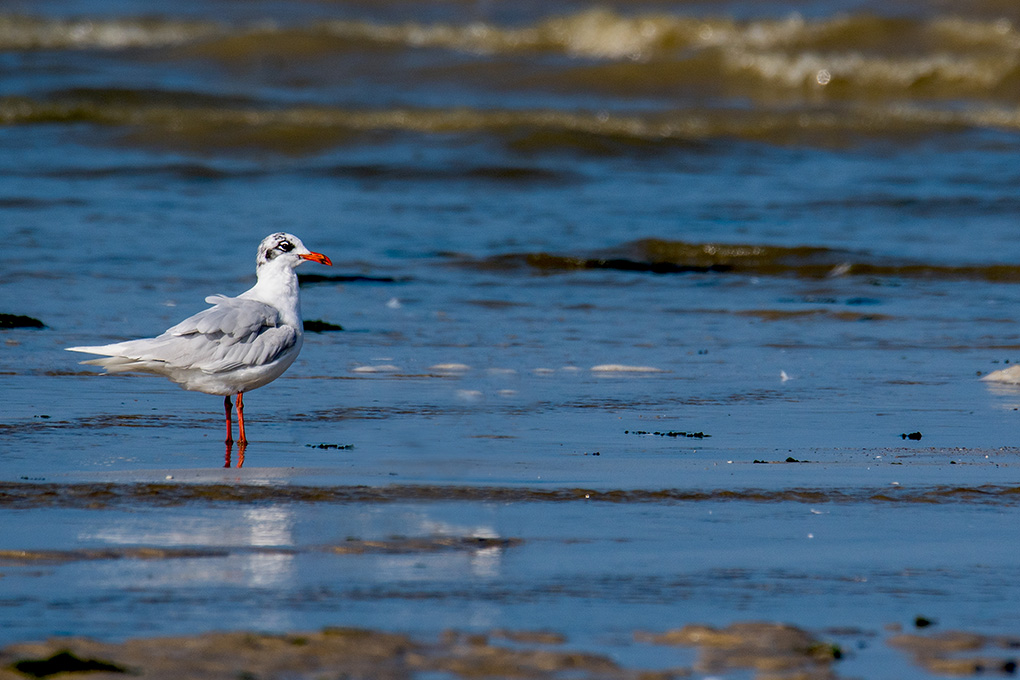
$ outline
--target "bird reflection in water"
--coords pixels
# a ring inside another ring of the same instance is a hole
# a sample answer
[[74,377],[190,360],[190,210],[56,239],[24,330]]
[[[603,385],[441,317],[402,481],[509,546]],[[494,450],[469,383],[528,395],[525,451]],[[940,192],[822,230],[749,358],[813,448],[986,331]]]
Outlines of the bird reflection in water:
[[[233,447],[233,442],[228,440],[225,444],[225,461],[224,468],[230,468],[232,459]],[[245,457],[245,453],[247,444],[244,442],[238,442],[237,468],[243,467]]]

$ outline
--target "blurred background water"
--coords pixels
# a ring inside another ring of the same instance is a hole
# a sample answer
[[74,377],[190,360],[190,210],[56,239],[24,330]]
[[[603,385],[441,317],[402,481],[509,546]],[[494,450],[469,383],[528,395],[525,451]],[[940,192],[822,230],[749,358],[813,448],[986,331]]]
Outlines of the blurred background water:
[[[1016,634],[1016,559],[997,550],[1015,538],[1017,392],[988,388],[975,378],[1019,358],[1020,242],[1015,238],[1020,180],[1020,7],[1014,2],[476,2],[439,0],[208,2],[9,0],[0,7],[0,313],[32,316],[47,327],[0,330],[0,477],[7,481],[133,484],[165,479],[245,485],[475,485],[603,489],[827,489],[851,493],[827,528],[833,540],[803,545],[807,507],[789,498],[769,505],[745,496],[724,530],[695,499],[601,510],[598,521],[569,509],[534,509],[529,500],[371,506],[344,520],[348,505],[280,505],[291,530],[275,534],[278,545],[305,546],[342,536],[473,530],[472,516],[486,517],[486,531],[522,537],[528,547],[501,571],[462,575],[475,590],[452,595],[442,561],[426,569],[443,605],[413,618],[422,631],[453,625],[549,626],[626,656],[618,631],[755,617],[815,627],[853,625],[870,630],[932,610],[952,625]],[[285,377],[246,398],[250,439],[245,468],[224,475],[220,401],[150,378],[98,377],[61,348],[152,335],[201,308],[206,294],[236,294],[251,285],[258,240],[283,229],[334,260],[334,271],[302,267],[304,317],[344,326],[342,332],[308,334],[302,356]],[[112,587],[88,562],[40,576],[5,570],[13,594],[0,609],[8,640],[68,632],[116,637],[134,634],[139,618],[156,622],[145,633],[171,633],[217,627],[244,627],[248,609],[225,607],[217,586],[237,567],[228,561],[178,590],[179,574],[158,576],[165,601],[119,594],[112,624],[89,605]],[[325,609],[306,596],[321,577],[301,568],[271,582],[242,576],[230,604],[290,582],[297,592],[262,604],[267,628],[344,624],[407,626],[409,573],[365,559],[348,586],[332,585]],[[2,512],[26,528],[2,538],[6,549],[181,542],[149,527],[144,502],[130,522],[107,511],[23,506],[12,500]],[[243,546],[220,515],[247,513],[243,526],[265,527],[265,502],[241,496],[236,508],[185,504],[172,512],[203,545]],[[980,489],[998,498],[989,508],[964,495],[891,513],[862,491],[893,485]],[[635,534],[656,578],[689,577],[710,595],[658,585],[634,595],[635,564],[611,556]],[[588,575],[592,554],[606,557],[603,591],[559,597],[555,585]],[[587,607],[622,615],[617,623],[577,622]],[[909,572],[923,576],[871,591],[858,585]],[[80,593],[39,594],[40,578],[54,578]],[[504,607],[493,593],[510,588],[530,593]],[[791,580],[801,584],[786,600],[773,591]],[[783,536],[761,542],[763,524]],[[791,458],[813,464],[760,465]]]

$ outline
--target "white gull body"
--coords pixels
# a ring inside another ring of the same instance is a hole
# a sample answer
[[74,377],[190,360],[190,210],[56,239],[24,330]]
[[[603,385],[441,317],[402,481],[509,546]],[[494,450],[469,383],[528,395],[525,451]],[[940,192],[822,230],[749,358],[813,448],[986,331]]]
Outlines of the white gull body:
[[296,267],[307,260],[332,265],[328,257],[308,250],[298,238],[285,232],[267,236],[259,246],[256,262],[257,283],[236,298],[216,294],[204,300],[213,306],[182,321],[158,336],[99,346],[71,347],[67,350],[104,356],[81,363],[103,366],[110,373],[129,372],[153,374],[166,377],[188,390],[224,396],[227,413],[227,443],[231,442],[229,413],[231,395],[238,395],[238,415],[241,443],[245,443],[241,395],[271,382],[283,374],[299,354],[304,338]]

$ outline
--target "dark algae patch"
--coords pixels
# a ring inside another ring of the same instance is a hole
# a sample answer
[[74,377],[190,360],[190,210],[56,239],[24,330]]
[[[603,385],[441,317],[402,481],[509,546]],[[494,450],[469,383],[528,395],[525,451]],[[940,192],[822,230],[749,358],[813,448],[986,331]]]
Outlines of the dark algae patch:
[[1003,675],[1014,676],[1017,670],[1020,646],[1020,637],[1008,636],[986,635],[961,631],[946,631],[931,635],[909,634],[905,633],[892,636],[888,641],[889,646],[907,653],[916,665],[931,673],[946,676],[990,676]]
[[46,328],[45,324],[39,320],[35,318],[23,315],[0,313],[0,330],[4,329],[27,328],[42,329]]
[[393,277],[362,275],[299,274],[298,277],[300,285],[332,284],[353,283],[380,284],[390,284],[399,283],[404,280]]
[[222,557],[229,555],[228,550],[209,548],[164,548],[142,547],[111,547],[107,548],[62,550],[0,550],[0,565],[50,564],[83,561],[127,559],[156,560]]
[[[478,259],[461,256],[455,257],[455,264],[483,270],[502,271],[529,269],[543,273],[552,273],[598,269],[665,274],[714,273],[753,276],[781,276],[811,279],[822,279],[834,276],[862,276],[904,279],[967,280],[1006,283],[1020,282],[1020,266],[1004,264],[964,265],[957,266],[883,256],[863,251],[843,250],[819,246],[783,246],[758,244],[702,243],[646,238],[627,242],[606,251],[579,254],[535,252],[501,254]],[[885,317],[853,314],[845,318],[871,320]],[[866,298],[860,298],[863,304],[871,304]]]
[[316,319],[317,320],[307,320],[303,321],[304,330],[308,332],[316,333],[340,331],[344,330],[342,326],[328,322]]
[[806,503],[867,503],[914,504],[964,503],[1002,507],[1020,507],[1020,486],[989,484],[971,486],[943,485],[850,488],[846,489],[797,487],[776,489],[751,487],[710,489],[690,488],[637,489],[537,488],[508,486],[436,485],[340,486],[147,483],[64,483],[0,482],[0,508],[28,508],[51,507],[96,509],[137,506],[166,507],[199,504],[325,503],[329,504],[414,502],[583,503],[682,503],[726,501],[761,503],[801,502]]
[[17,662],[11,667],[20,673],[30,677],[45,678],[64,673],[79,673],[98,672],[122,674],[127,672],[124,668],[115,664],[95,659],[83,659],[67,651],[60,651],[45,659],[28,659]]
[[[605,654],[571,649],[568,637],[555,630],[447,630],[426,636],[350,627],[326,627],[316,631],[295,631],[273,634],[244,631],[220,632],[174,637],[133,638],[119,644],[77,637],[14,644],[0,650],[0,680],[53,677],[62,674],[106,673],[130,675],[148,680],[224,680],[251,677],[268,679],[301,677],[412,678],[434,675],[458,678],[529,678],[533,680],[653,680],[752,673],[755,677],[782,680],[837,678],[836,668],[847,656],[841,643],[789,623],[751,620],[723,626],[690,623],[662,632],[632,631],[636,645],[686,647],[694,652],[692,665],[631,668]],[[1020,638],[951,631],[929,636],[893,632],[883,635],[857,631],[902,654],[920,670],[941,676],[969,677],[1015,675]],[[847,635],[828,631],[838,639]]]
[[711,435],[703,432],[672,431],[661,431],[625,430],[624,434],[645,435],[650,435],[671,438],[679,438],[702,439],[711,437]]
[[844,655],[838,646],[819,639],[805,630],[787,624],[762,622],[741,622],[722,628],[700,625],[689,625],[662,633],[636,633],[636,639],[654,644],[693,647],[698,648],[698,658],[694,666],[697,672],[707,674],[720,674],[742,669],[750,669],[775,678],[815,678],[830,677],[830,667]]
[[137,560],[158,561],[188,559],[223,558],[235,555],[293,555],[302,552],[343,555],[384,554],[420,554],[446,552],[468,552],[516,547],[524,542],[519,538],[442,535],[422,537],[399,537],[384,539],[371,539],[349,538],[341,543],[310,546],[302,549],[258,546],[236,546],[229,548],[112,547],[108,548],[57,550],[0,550],[0,566],[15,567],[46,565],[58,565],[76,562],[123,560]]
[[328,547],[327,551],[339,554],[411,554],[450,551],[472,551],[519,546],[523,541],[514,538],[462,537],[441,536],[428,538],[399,538],[387,540],[371,540],[349,539],[343,543]]
[[[77,638],[59,641],[68,651],[57,652],[78,660],[82,656],[103,656],[116,662],[84,662],[107,665],[94,670],[121,673],[128,667],[134,677],[166,680],[315,677],[390,678],[413,678],[425,674],[440,674],[447,678],[515,677],[540,679],[568,677],[580,679],[627,680],[638,678],[636,671],[626,669],[608,656],[548,646],[553,639],[548,632],[511,631],[499,630],[492,634],[445,631],[436,639],[419,639],[408,635],[355,628],[329,627],[317,632],[299,632],[275,635],[246,632],[213,633],[190,637],[134,639],[118,645]],[[8,666],[18,674],[0,672],[0,677],[48,677],[62,670],[36,674],[20,671],[20,667],[49,669],[49,659],[36,662],[35,657],[47,654],[51,643],[15,645],[0,652],[4,658],[21,658]],[[665,670],[658,678],[687,677],[689,669]],[[73,668],[77,672],[93,669]]]

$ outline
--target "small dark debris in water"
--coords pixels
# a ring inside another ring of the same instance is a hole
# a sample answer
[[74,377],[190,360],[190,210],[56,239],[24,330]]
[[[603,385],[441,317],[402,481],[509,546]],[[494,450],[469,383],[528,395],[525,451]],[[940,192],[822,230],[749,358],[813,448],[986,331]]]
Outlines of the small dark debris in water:
[[625,430],[625,434],[646,435],[675,438],[681,437],[699,439],[709,438],[712,435],[701,432],[671,431],[662,432],[658,431],[653,432],[641,430],[629,431],[631,430]]
[[918,431],[909,434],[905,433],[901,434],[901,439],[909,439],[914,441],[918,441],[922,439],[922,433]]
[[39,414],[32,417],[36,418],[47,419],[51,418],[51,415]]
[[786,463],[797,463],[804,462],[792,457],[787,457],[785,460]]
[[586,453],[584,455],[600,456],[601,455],[600,452],[597,451],[590,454]]
[[920,615],[915,617],[914,622],[914,626],[917,628],[925,628],[930,626],[935,625],[936,621],[927,617],[921,616]]
[[844,658],[844,655],[841,647],[837,644],[831,644],[827,645],[824,645],[817,650],[823,655],[830,654],[834,660],[840,660]]
[[753,460],[753,464],[770,464],[793,463],[805,463],[810,462],[797,459],[791,456],[792,457],[788,457],[783,461],[770,461],[757,459]]
[[383,276],[348,275],[299,274],[299,283],[303,285],[309,284],[332,283],[374,283],[389,284],[401,282],[407,279],[397,279],[393,277]]
[[316,319],[317,320],[305,320],[303,323],[305,331],[314,333],[338,331],[342,331],[343,330],[342,326]]
[[67,651],[61,651],[47,659],[23,660],[12,665],[14,669],[26,675],[38,678],[42,678],[64,673],[97,672],[122,673],[128,672],[123,668],[111,663],[94,659],[82,659]]
[[0,313],[0,329],[27,328],[31,328],[42,329],[47,327],[40,320],[27,316],[14,314]]
[[306,444],[306,447],[328,450],[328,449],[339,450],[352,450],[355,448],[353,444],[338,444],[321,443],[317,444]]

